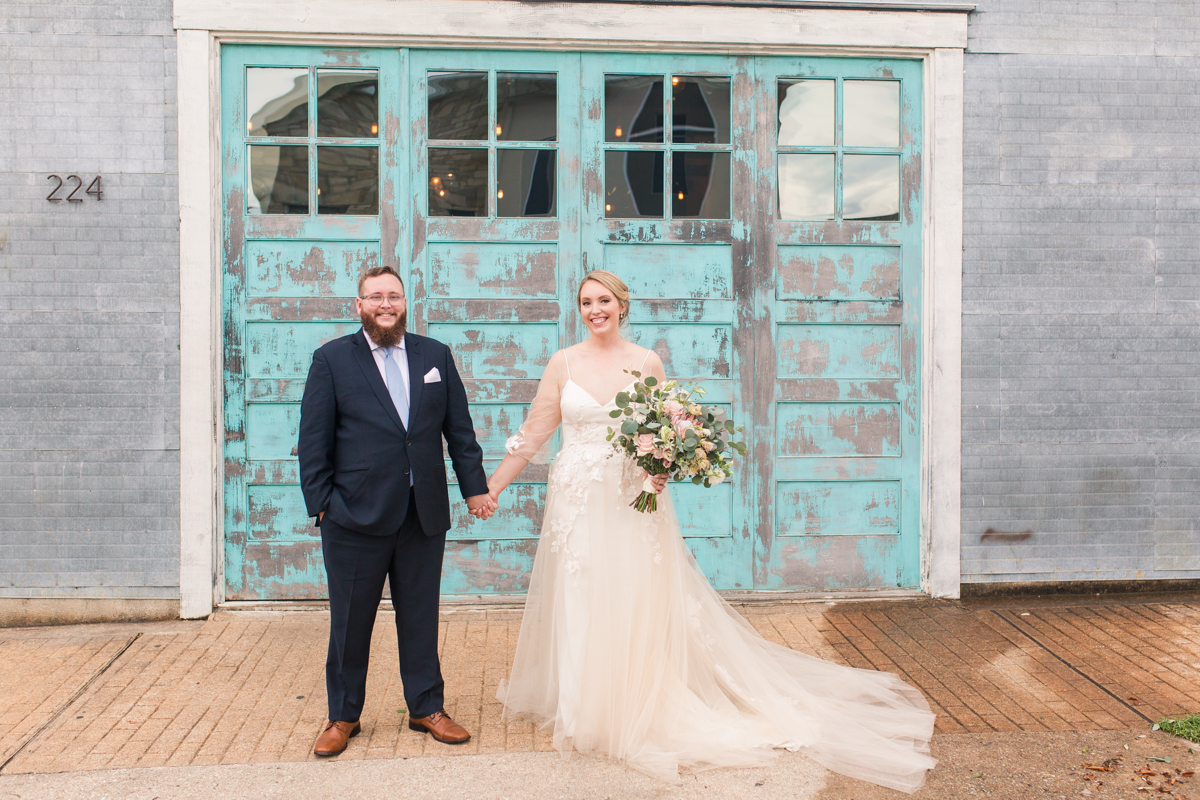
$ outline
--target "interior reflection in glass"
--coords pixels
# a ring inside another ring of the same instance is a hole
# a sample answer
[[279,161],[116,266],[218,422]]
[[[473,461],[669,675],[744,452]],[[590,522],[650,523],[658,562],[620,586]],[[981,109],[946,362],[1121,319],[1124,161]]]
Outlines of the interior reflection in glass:
[[834,218],[834,154],[781,154],[778,158],[779,213],[781,219],[812,220],[828,220]]
[[898,155],[856,155],[848,154],[844,156],[843,181],[843,219],[899,221],[900,176]]
[[251,193],[247,199],[247,214],[308,214],[308,181],[307,146],[287,146],[257,145],[248,147]]
[[730,153],[689,153],[677,152],[673,154],[672,179],[672,215],[676,218],[728,219],[730,211]]
[[659,152],[606,151],[605,156],[605,217],[612,218],[663,217],[663,180],[664,154]]
[[428,76],[428,140],[486,140],[488,120],[488,75],[482,72],[431,72]]
[[535,150],[497,149],[497,216],[502,217],[556,217],[556,150]]
[[378,215],[378,147],[343,147],[319,146],[318,151],[318,214]]
[[834,98],[835,82],[831,80],[790,80],[778,80],[777,95],[779,128],[778,133],[778,144],[785,146],[828,146],[834,144]]
[[247,68],[247,136],[307,137],[308,133],[308,70],[304,68]]
[[724,144],[729,143],[730,95],[730,79],[726,77],[677,76],[672,78],[672,142],[679,143]]
[[487,216],[488,166],[488,150],[483,148],[429,148],[429,216],[455,216],[472,217]]
[[317,70],[317,119],[318,137],[374,138],[378,136],[378,77],[375,71],[361,70],[349,71]]
[[556,141],[557,97],[556,75],[549,73],[496,73],[496,139],[503,141]]
[[625,142],[656,143],[664,141],[663,81],[661,77],[633,75],[605,75],[605,142]]
[[899,90],[901,84],[897,81],[886,81],[846,80],[843,85],[844,131],[843,138],[845,146],[880,147],[898,147],[900,134]]

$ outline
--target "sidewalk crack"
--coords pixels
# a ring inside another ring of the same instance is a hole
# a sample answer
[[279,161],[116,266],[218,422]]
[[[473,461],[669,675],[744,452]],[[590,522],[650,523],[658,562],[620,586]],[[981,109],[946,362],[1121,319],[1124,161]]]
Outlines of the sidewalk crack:
[[997,610],[991,608],[991,612],[1070,669],[1126,708],[1147,722],[1153,724],[1153,720],[1114,693],[1057,653],[1052,649]]
[[0,765],[0,773],[35,740],[44,732],[88,690],[101,676],[105,674],[122,655],[142,636],[142,632],[138,632],[127,641],[114,655],[81,686],[54,712],[48,720],[22,742]]

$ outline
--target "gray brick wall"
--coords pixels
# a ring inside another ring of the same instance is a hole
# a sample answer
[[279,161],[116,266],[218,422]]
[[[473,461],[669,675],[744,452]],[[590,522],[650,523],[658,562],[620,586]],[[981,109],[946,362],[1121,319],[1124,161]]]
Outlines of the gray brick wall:
[[1190,0],[983,0],[971,18],[966,70],[962,569],[964,582],[1200,577],[1200,141],[1200,3]]
[[[178,230],[174,87],[175,55],[170,1],[0,2],[0,298],[0,597],[174,598],[178,596]],[[103,175],[104,199],[74,203],[47,203],[51,174]]]

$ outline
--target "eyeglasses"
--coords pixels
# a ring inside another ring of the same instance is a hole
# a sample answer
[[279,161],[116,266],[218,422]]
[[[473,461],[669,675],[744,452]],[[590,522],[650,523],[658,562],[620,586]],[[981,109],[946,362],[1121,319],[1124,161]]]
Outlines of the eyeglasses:
[[385,298],[390,305],[397,306],[403,300],[403,296],[399,294],[393,293],[386,296],[379,294],[374,294],[364,297],[359,298],[364,304],[370,307],[377,307],[383,304]]

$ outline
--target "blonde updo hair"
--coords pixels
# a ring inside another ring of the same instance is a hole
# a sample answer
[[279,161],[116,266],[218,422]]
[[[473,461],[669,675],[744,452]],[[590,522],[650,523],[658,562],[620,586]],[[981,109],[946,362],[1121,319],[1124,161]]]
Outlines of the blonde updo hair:
[[586,275],[580,285],[577,294],[577,309],[580,305],[583,285],[589,281],[594,281],[599,283],[612,293],[617,300],[620,307],[619,324],[626,324],[629,315],[631,294],[629,288],[619,276],[607,270],[593,270]]

